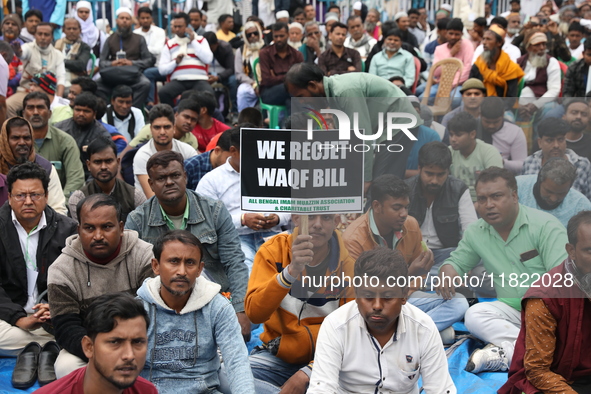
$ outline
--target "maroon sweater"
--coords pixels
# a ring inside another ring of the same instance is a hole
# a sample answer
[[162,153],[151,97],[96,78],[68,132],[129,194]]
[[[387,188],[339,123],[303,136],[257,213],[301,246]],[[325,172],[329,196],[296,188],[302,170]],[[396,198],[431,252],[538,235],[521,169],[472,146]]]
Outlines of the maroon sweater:
[[[526,293],[522,302],[522,322],[525,321],[525,300],[529,298],[541,298],[557,323],[556,334],[556,343],[551,371],[562,376],[568,381],[574,380],[573,372],[577,370],[580,374],[581,361],[580,356],[586,353],[591,359],[591,349],[581,349],[583,335],[589,335],[589,327],[583,327],[583,314],[586,296],[574,282],[572,286],[565,286],[564,280],[556,280],[567,273],[564,262],[548,272],[552,280],[549,286],[544,286],[541,279],[535,282]],[[498,394],[534,394],[540,392],[528,380],[525,374],[524,362],[526,327],[522,325],[515,347],[515,351],[509,373],[509,380],[498,390]],[[540,287],[532,287],[536,284]],[[587,365],[589,360],[585,360]],[[587,374],[591,374],[589,370]]]

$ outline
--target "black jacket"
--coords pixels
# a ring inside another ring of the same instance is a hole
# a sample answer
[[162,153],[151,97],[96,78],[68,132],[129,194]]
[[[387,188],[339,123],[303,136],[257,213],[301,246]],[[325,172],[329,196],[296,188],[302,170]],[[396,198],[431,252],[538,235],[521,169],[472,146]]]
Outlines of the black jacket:
[[[457,247],[459,241],[461,237],[461,228],[459,210],[459,202],[461,197],[467,189],[467,187],[464,182],[450,175],[435,198],[433,204],[432,213],[434,225],[437,235],[444,248]],[[416,218],[421,227],[425,219],[427,208],[427,203],[421,191],[421,183],[419,175],[404,180],[410,188],[410,199],[411,201],[408,214]]]
[[[19,319],[28,315],[23,308],[26,304],[28,299],[27,290],[27,275],[26,266],[17,231],[12,221],[11,208],[7,201],[0,209],[0,319],[12,325]],[[55,212],[51,207],[47,206],[44,211],[46,216],[47,227],[40,231],[39,245],[36,256],[38,271],[37,284],[39,295],[47,289],[47,275],[49,267],[61,253],[67,237],[77,232],[77,222],[72,219]]]
[[[220,64],[225,70],[217,74],[222,80],[226,80],[232,75],[234,74],[234,55],[232,47],[230,44],[222,40],[218,40],[218,47],[213,53],[216,62]],[[210,66],[210,74],[213,70]]]

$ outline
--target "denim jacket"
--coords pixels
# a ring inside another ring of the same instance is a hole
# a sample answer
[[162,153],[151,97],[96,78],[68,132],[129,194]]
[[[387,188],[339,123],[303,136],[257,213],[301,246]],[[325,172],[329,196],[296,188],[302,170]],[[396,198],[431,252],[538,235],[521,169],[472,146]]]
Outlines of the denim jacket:
[[151,322],[148,331],[148,350],[145,366],[140,375],[155,384],[161,394],[172,393],[219,394],[219,380],[220,358],[217,351],[219,346],[223,357],[229,385],[233,393],[255,394],[254,382],[248,359],[248,352],[241,334],[241,329],[236,316],[230,304],[219,292],[220,286],[200,276],[196,281],[191,294],[182,310],[178,313],[167,306],[160,295],[161,283],[160,277],[146,279],[138,292],[138,296],[143,302]]
[[[202,243],[204,248],[203,260],[208,274],[211,279],[221,285],[222,292],[230,292],[232,305],[237,313],[244,311],[244,302],[248,281],[248,269],[244,261],[245,257],[242,251],[239,236],[228,211],[223,203],[200,195],[193,191],[187,190],[187,201],[189,205],[189,216],[186,229],[196,236]],[[158,199],[154,196],[130,213],[124,227],[138,232],[140,239],[153,244],[159,236],[169,231],[168,227],[162,214]]]

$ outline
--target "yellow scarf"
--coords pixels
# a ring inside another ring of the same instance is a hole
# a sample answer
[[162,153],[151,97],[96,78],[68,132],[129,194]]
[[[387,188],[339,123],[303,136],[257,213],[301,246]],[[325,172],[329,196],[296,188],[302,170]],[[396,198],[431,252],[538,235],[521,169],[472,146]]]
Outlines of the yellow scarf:
[[487,90],[487,96],[497,96],[496,87],[502,87],[504,92],[503,96],[506,97],[507,91],[507,81],[523,77],[524,73],[520,66],[511,60],[507,53],[501,50],[501,53],[496,63],[496,70],[492,70],[488,68],[488,65],[480,55],[474,64],[477,66],[483,78],[483,82]]

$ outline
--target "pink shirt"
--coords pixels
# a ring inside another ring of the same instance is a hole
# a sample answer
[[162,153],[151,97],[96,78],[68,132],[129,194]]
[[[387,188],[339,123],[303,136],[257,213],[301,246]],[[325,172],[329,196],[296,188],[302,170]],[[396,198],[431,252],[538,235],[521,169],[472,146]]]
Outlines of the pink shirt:
[[[474,50],[473,44],[468,39],[461,39],[461,47],[458,53],[454,57],[462,61],[464,66],[462,72],[458,78],[457,74],[454,81],[454,86],[461,84],[467,80],[469,76],[472,65]],[[434,53],[433,64],[435,64],[439,61],[452,57],[450,49],[447,44],[437,45]],[[441,72],[440,69],[436,69],[434,75],[437,80]]]

